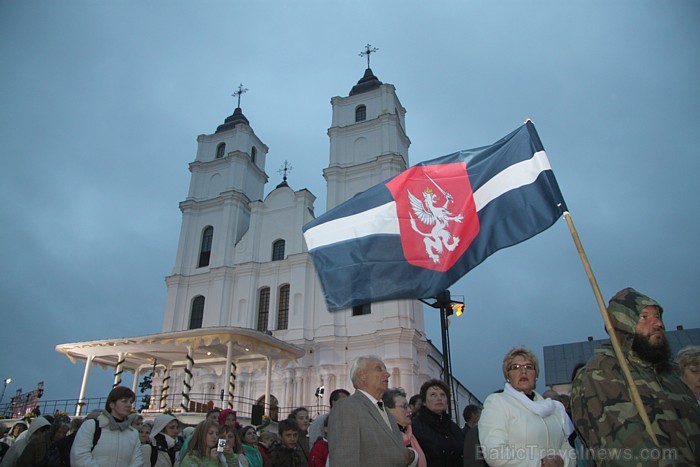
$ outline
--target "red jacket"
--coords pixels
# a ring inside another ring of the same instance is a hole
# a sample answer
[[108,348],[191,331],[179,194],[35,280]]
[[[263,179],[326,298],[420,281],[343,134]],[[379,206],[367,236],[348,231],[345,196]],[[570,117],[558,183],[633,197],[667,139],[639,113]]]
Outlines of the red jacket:
[[312,448],[309,453],[309,467],[325,467],[329,452],[328,441],[324,438],[319,438],[314,444]]

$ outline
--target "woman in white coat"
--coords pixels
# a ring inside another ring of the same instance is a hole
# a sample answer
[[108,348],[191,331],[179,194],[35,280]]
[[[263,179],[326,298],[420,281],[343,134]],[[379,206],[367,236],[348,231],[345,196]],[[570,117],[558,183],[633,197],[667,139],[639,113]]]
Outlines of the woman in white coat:
[[486,399],[478,425],[480,443],[483,449],[484,459],[490,467],[507,466],[558,467],[576,465],[575,452],[568,442],[568,437],[573,430],[573,426],[562,404],[552,399],[544,399],[534,390],[539,372],[538,360],[534,353],[524,347],[517,347],[508,352],[503,361],[503,373],[506,381],[503,393],[490,394]]
[[131,428],[128,416],[131,412],[136,395],[128,388],[119,385],[109,393],[106,401],[105,408],[95,421],[87,420],[82,424],[76,435],[70,454],[71,466],[76,467],[143,467],[143,461],[140,441],[138,432]]

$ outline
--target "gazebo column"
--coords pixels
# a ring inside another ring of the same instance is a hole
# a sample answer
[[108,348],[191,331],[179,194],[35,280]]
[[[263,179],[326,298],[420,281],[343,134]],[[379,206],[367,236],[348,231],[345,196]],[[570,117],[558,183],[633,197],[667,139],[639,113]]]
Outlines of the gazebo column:
[[125,353],[121,351],[118,355],[118,360],[115,369],[113,388],[121,385],[122,380],[121,376],[123,372],[123,366],[125,362]]
[[270,357],[265,357],[266,363],[265,389],[265,415],[270,416],[270,393],[271,371],[271,361]]
[[226,364],[222,373],[224,378],[222,388],[226,387],[227,395],[227,407],[232,410],[233,406],[233,403],[235,387],[236,373],[237,367],[233,360],[234,341],[229,341],[227,344],[227,351]]
[[166,365],[164,369],[160,392],[160,409],[163,413],[167,407],[167,400],[169,388],[171,365]]
[[142,366],[139,366],[138,368],[134,370],[134,377],[132,386],[132,390],[135,394],[137,393],[137,389],[139,374],[142,368]]
[[186,359],[187,359],[183,384],[182,398],[181,405],[182,412],[188,412],[189,408],[190,396],[189,396],[192,386],[192,381],[193,377],[192,370],[194,363],[193,357],[194,349],[192,346],[187,346],[187,354]]
[[92,356],[88,356],[86,360],[84,373],[77,405],[76,410],[76,416],[81,416],[82,408],[84,404],[84,399],[91,366],[94,356],[90,355]]

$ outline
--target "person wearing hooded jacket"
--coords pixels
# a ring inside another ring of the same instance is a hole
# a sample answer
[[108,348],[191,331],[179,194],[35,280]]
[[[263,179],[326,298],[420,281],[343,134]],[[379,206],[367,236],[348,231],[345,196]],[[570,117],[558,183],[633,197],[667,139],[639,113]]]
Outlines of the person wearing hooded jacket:
[[33,419],[28,429],[20,435],[12,445],[3,458],[0,464],[1,467],[14,467],[29,442],[34,435],[48,430],[51,424],[47,419],[42,416],[40,416]]
[[[131,412],[135,395],[130,389],[122,386],[116,386],[108,395],[104,409],[95,422],[87,421],[83,423],[77,433],[71,450],[70,459],[72,467],[143,467],[143,460],[140,441],[138,432],[131,427],[128,416]],[[96,425],[100,426],[100,434],[97,443],[93,446]]]
[[28,427],[26,422],[24,420],[20,420],[14,424],[8,433],[0,441],[5,443],[10,447],[15,441],[20,434],[27,430]]
[[587,448],[586,457],[599,466],[646,465],[700,466],[700,409],[691,393],[678,376],[673,364],[662,318],[664,310],[657,302],[631,288],[624,288],[609,301],[608,312],[614,329],[655,435],[659,443],[657,448],[631,399],[627,383],[611,344],[600,345],[586,365],[577,374],[573,382],[571,403],[572,417],[576,430]]
[[167,414],[159,414],[154,419],[151,433],[149,439],[151,444],[142,444],[141,447],[145,466],[151,466],[150,462],[152,450],[157,450],[157,456],[155,466],[160,467],[171,467],[175,465],[176,457],[180,447],[177,442],[177,437],[179,430],[179,422],[174,416]]

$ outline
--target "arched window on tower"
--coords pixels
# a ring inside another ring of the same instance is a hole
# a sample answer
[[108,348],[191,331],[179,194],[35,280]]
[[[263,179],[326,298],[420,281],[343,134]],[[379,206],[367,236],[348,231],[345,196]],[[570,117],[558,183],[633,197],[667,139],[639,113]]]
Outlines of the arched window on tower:
[[251,160],[254,164],[255,163],[257,154],[257,150],[255,146],[254,145],[251,149]]
[[286,284],[281,286],[279,290],[278,307],[277,325],[277,329],[280,330],[288,329],[289,312],[290,284]]
[[225,154],[225,143],[221,142],[217,147],[216,152],[216,159],[223,158]]
[[273,242],[272,251],[272,261],[279,261],[284,259],[285,253],[285,240],[280,239]]
[[366,106],[364,105],[359,105],[355,110],[355,122],[365,121],[366,119]]
[[205,297],[200,295],[200,296],[195,297],[192,303],[190,319],[189,325],[189,329],[197,329],[202,327],[205,299]]
[[260,289],[259,296],[257,327],[258,331],[264,332],[268,330],[269,305],[270,303],[270,287],[265,287]]
[[204,267],[209,265],[213,236],[213,226],[209,226],[204,229],[202,236],[200,252],[199,259],[197,267]]

